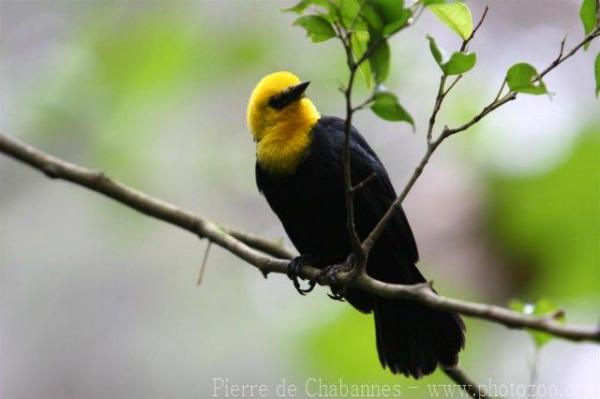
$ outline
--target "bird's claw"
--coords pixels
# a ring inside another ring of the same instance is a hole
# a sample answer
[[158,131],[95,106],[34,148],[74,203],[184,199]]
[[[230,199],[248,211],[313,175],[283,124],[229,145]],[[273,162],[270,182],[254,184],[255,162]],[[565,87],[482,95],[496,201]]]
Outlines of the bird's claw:
[[300,284],[299,278],[299,274],[304,264],[305,258],[301,256],[295,258],[288,264],[287,271],[287,275],[292,281],[296,289],[301,295],[305,295],[313,290],[317,282],[313,280],[309,280],[309,284],[307,288],[302,288]]
[[326,294],[331,298],[340,301],[344,301],[345,287],[341,287],[337,284],[338,282],[337,277],[339,273],[348,272],[350,267],[344,263],[340,264],[332,265],[327,267],[322,270],[317,278],[317,281],[323,284],[330,285],[331,293]]
[[338,275],[341,273],[348,273],[353,271],[356,266],[355,255],[350,255],[349,260],[345,262],[328,266],[322,269],[316,278],[308,279],[308,288],[302,288],[300,284],[300,279],[299,275],[303,266],[310,263],[313,257],[308,255],[302,255],[295,258],[288,264],[287,271],[287,275],[292,281],[296,289],[301,295],[305,295],[313,290],[317,283],[330,286],[331,292],[326,295],[335,300],[343,301],[346,292],[346,288],[338,283]]
[[327,293],[327,294],[331,299],[339,301],[344,301],[345,288],[339,288],[331,286],[331,293]]

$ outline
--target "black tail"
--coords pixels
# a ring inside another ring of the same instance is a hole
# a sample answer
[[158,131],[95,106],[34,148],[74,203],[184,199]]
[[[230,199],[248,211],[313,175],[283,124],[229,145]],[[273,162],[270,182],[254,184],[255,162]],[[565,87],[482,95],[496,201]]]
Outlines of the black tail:
[[457,314],[434,309],[418,303],[404,300],[376,298],[374,308],[377,348],[380,361],[383,367],[387,367],[394,373],[399,373],[416,378],[432,373],[439,363],[444,366],[452,366],[458,363],[458,352],[464,347],[464,324]]

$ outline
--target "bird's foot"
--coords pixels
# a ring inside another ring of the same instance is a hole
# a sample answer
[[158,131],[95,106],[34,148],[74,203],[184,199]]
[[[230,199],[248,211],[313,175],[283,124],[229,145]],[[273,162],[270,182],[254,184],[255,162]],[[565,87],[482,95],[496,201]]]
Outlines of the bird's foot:
[[343,262],[338,264],[325,267],[316,278],[317,282],[322,285],[329,285],[331,289],[331,294],[327,294],[331,299],[343,301],[347,289],[346,284],[357,277],[361,270],[361,262],[365,262],[366,260],[362,255],[353,253]]
[[328,266],[322,269],[316,279],[320,284],[325,285],[333,286],[337,285],[338,281],[338,275],[350,271],[352,266],[345,262]]
[[308,256],[302,255],[295,258],[288,264],[287,271],[287,275],[292,281],[296,289],[301,295],[305,295],[313,290],[317,282],[313,280],[309,280],[309,284],[307,288],[302,288],[300,284],[299,278],[299,274],[302,268],[308,262]]
[[365,259],[364,258],[352,252],[344,262],[325,267],[319,274],[316,279],[321,285],[339,286],[340,281],[340,277],[347,283],[355,278],[360,272],[361,259]]
[[319,274],[316,279],[321,285],[329,285],[331,292],[326,294],[333,300],[344,301],[344,295],[346,291],[346,287],[338,285],[338,274],[348,272],[351,266],[350,266],[345,263],[341,263],[325,267]]

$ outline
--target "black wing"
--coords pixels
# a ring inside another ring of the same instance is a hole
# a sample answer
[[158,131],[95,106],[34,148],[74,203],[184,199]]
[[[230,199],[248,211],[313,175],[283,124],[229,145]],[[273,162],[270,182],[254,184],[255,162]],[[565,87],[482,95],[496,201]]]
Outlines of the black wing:
[[[356,129],[352,127],[350,144],[351,156],[351,167],[353,184],[357,184],[375,173],[375,176],[356,193],[354,203],[358,234],[364,239],[389,208],[397,196],[385,168],[373,150],[368,144],[364,138]],[[419,258],[417,246],[410,226],[403,210],[399,209],[389,224],[383,235],[380,239],[400,250],[405,260],[414,264]],[[336,117],[325,117],[320,120],[327,129],[329,134],[341,136],[335,141],[343,143],[344,139],[344,120]]]

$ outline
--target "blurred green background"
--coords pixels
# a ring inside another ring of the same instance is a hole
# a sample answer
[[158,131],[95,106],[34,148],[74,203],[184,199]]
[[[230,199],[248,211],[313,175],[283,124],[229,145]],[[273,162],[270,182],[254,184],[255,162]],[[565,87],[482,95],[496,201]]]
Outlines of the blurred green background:
[[[327,298],[323,289],[301,298],[283,275],[266,279],[239,259],[213,247],[201,288],[195,285],[206,242],[71,185],[48,180],[33,170],[0,156],[0,397],[8,398],[205,398],[214,394],[214,378],[228,378],[231,383],[267,384],[272,390],[283,378],[299,387],[298,397],[308,396],[303,384],[310,378],[322,378],[325,383],[401,384],[403,397],[427,397],[426,384],[450,383],[442,373],[416,382],[379,369],[371,318]],[[269,72],[286,68],[313,82],[308,93],[323,114],[343,116],[344,102],[336,87],[346,78],[343,53],[338,43],[311,44],[301,29],[291,26],[294,16],[279,11],[294,2],[257,1],[105,2],[0,1],[0,130],[71,161],[102,170],[128,184],[195,211],[206,218],[274,238],[286,236],[254,185],[254,147],[245,125],[245,103],[256,81]],[[566,310],[568,322],[596,324],[600,316],[600,125],[592,71],[597,43],[547,76],[546,85],[556,96],[522,96],[468,132],[444,144],[404,205],[420,246],[422,269],[444,295],[505,305],[515,297],[527,302],[546,297]],[[488,20],[472,45],[479,63],[457,88],[440,117],[440,125],[463,122],[495,94],[508,66],[522,60],[543,68],[555,57],[562,36],[568,31],[573,42],[582,36],[576,1],[528,1],[469,1],[475,16],[490,5]],[[439,74],[424,36],[429,33],[448,49],[459,46],[453,34],[426,13],[417,25],[392,40],[392,68],[388,86],[398,92],[402,104],[416,117],[417,135],[408,125],[385,122],[364,110],[355,121],[385,163],[396,187],[402,187],[422,153],[426,122],[434,100]],[[461,366],[481,384],[529,384],[535,349],[527,333],[468,319],[467,346],[461,357]],[[583,387],[583,397],[599,397],[600,352],[597,346],[553,340],[539,352],[536,383]]]

